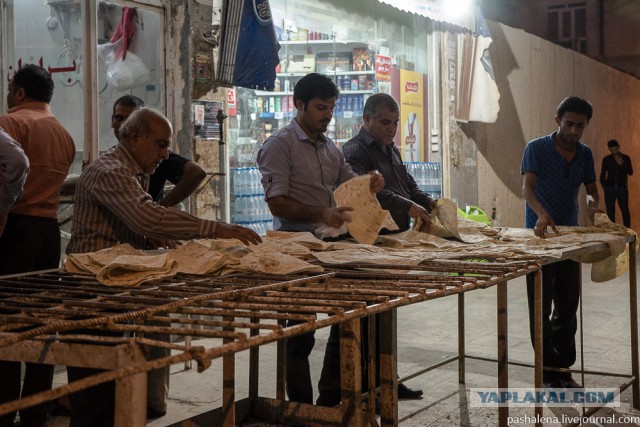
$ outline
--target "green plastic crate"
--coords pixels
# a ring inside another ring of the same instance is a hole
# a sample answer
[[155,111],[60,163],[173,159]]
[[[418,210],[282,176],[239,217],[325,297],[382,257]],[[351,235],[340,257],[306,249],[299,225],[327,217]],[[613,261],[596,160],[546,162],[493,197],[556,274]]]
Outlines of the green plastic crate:
[[479,207],[471,205],[467,205],[465,209],[458,208],[458,216],[462,217],[466,219],[489,225],[491,225],[491,221],[489,221],[488,217],[485,212],[480,209]]

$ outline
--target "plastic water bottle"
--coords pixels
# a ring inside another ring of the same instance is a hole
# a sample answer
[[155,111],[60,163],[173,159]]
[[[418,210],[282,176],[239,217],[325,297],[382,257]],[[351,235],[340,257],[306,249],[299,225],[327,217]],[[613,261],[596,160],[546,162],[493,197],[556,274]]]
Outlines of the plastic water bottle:
[[257,194],[261,191],[259,189],[260,183],[259,174],[257,170],[257,168],[250,168],[249,172],[251,187],[251,194]]
[[407,171],[408,174],[411,175],[416,181],[416,174],[413,162],[406,162],[405,164]]
[[245,189],[244,176],[244,168],[237,168],[235,172],[236,172],[236,184],[234,184],[234,188],[236,189],[236,196],[240,196],[244,194]]
[[242,196],[236,196],[236,197],[233,204],[233,222],[238,223],[243,221],[243,215],[242,200]]
[[233,168],[232,171],[233,189],[233,193],[235,196],[239,195],[241,191],[240,174],[240,169],[238,168]]

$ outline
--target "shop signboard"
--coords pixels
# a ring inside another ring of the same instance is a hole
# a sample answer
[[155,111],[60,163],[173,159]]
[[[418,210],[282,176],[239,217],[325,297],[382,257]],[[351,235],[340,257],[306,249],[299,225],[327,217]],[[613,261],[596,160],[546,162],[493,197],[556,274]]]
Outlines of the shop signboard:
[[375,57],[375,63],[376,79],[379,81],[391,81],[392,58],[388,56],[376,54]]
[[427,80],[426,75],[414,71],[399,69],[392,70],[392,95],[398,100],[400,107],[400,138],[393,141],[400,147],[405,162],[426,162],[426,144],[424,143],[427,115],[427,101],[426,84]]

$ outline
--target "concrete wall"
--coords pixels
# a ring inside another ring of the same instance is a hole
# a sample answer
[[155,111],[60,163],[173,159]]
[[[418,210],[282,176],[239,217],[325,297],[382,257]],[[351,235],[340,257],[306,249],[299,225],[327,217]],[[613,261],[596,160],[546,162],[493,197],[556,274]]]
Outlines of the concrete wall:
[[[589,99],[594,105],[594,116],[582,140],[593,149],[596,165],[596,171],[599,176],[601,160],[608,153],[606,142],[613,138],[620,140],[623,152],[630,155],[637,172],[630,180],[630,204],[633,229],[640,230],[640,184],[637,177],[640,173],[640,140],[640,124],[635,115],[640,107],[640,80],[582,55],[516,29],[494,22],[488,22],[494,41],[490,49],[496,79],[500,93],[500,112],[497,122],[492,124],[475,123],[459,124],[464,136],[475,142],[477,149],[477,169],[478,205],[489,214],[495,209],[497,224],[503,226],[524,226],[524,200],[522,196],[522,178],[518,170],[525,144],[533,138],[553,132],[557,127],[554,121],[555,109],[564,97],[574,95]],[[604,211],[604,200],[600,205]]]

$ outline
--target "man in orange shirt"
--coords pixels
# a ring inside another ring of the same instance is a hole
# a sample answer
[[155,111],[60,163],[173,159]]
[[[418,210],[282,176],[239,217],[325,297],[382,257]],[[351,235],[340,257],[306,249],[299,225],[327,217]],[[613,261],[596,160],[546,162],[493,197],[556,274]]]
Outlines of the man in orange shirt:
[[[31,63],[19,70],[10,81],[7,98],[8,114],[0,117],[0,127],[21,145],[30,163],[30,172],[26,180],[21,198],[9,214],[4,231],[0,239],[0,275],[20,273],[60,267],[60,232],[57,220],[60,190],[75,156],[75,146],[69,133],[51,113],[49,103],[53,95],[54,85],[49,72]],[[0,390],[0,404],[51,388],[53,376],[53,365],[27,363],[22,394],[20,393],[21,363],[1,361],[0,366],[0,376],[2,383]],[[47,404],[21,410],[20,415],[22,426],[43,426],[48,418]],[[13,426],[14,413],[0,417],[0,427]]]

